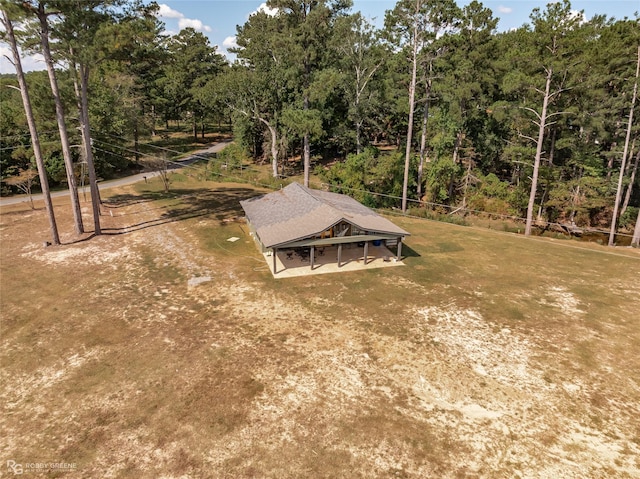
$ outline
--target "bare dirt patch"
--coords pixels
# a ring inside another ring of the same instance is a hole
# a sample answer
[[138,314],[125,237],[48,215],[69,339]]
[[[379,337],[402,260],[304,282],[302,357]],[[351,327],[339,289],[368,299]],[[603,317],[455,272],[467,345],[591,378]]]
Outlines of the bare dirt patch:
[[[413,232],[405,267],[274,281],[237,215],[237,198],[250,193],[245,185],[196,184],[193,190],[169,197],[127,189],[107,199],[106,236],[52,248],[37,247],[36,235],[46,236],[45,217],[18,209],[1,215],[2,247],[1,398],[2,458],[20,462],[67,461],[78,465],[64,477],[406,477],[632,478],[640,476],[640,362],[632,352],[640,349],[638,258],[633,252],[603,256],[596,248],[570,250],[500,234],[408,220],[401,225]],[[516,257],[528,276],[508,266]],[[437,248],[438,238],[447,238],[447,248]],[[70,217],[62,213],[60,224],[70,226]]]

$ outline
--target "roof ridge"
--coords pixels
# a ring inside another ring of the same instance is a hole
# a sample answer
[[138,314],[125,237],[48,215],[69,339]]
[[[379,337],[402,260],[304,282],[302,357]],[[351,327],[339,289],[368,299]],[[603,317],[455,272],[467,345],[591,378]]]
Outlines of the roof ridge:
[[322,190],[317,190],[298,184],[301,188],[302,187],[306,194],[310,196],[318,203],[320,207],[323,206],[330,209],[333,213],[341,217],[341,220],[348,221],[347,216],[344,211],[334,205],[334,203],[330,201],[326,198],[316,195],[312,192],[316,191],[325,192]]
[[297,182],[293,182],[280,190],[257,197],[255,201],[245,200],[241,204],[248,218],[255,228],[256,234],[265,247],[271,247],[306,237],[315,235],[339,221],[347,221],[359,229],[404,236],[409,234],[379,214],[348,196],[307,187]]
[[315,197],[310,192],[311,189],[310,188],[305,186],[298,182],[293,182],[289,185],[291,186],[295,185],[295,186],[308,195],[313,197],[315,200]]
[[290,186],[295,185],[297,188],[313,200],[321,205],[324,205],[332,208],[335,209],[332,205],[328,204],[320,198],[319,198],[315,195],[312,193],[312,189],[306,186],[305,186],[298,182],[294,182],[289,185]]

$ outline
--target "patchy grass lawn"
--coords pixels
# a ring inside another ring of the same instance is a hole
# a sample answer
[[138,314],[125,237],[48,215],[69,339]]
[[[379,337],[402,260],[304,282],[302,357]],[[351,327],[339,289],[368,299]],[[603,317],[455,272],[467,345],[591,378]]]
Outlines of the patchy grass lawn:
[[[185,179],[167,196],[153,182],[110,192],[105,201],[102,238],[75,238],[65,233],[65,246],[42,248],[48,233],[44,212],[27,210],[27,206],[4,208],[0,216],[1,254],[1,460],[19,463],[65,462],[75,465],[69,472],[49,471],[51,477],[375,478],[495,478],[631,478],[640,476],[640,251],[567,241],[527,238],[499,232],[405,218],[392,219],[412,234],[403,250],[407,267],[274,280],[249,236],[238,201],[261,192],[242,184],[218,184]],[[72,231],[68,200],[59,199],[56,210],[62,232]]]

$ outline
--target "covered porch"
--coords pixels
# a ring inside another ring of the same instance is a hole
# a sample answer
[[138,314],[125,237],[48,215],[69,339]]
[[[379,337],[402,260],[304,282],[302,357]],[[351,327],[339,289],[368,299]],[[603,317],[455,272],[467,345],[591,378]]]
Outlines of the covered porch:
[[366,257],[364,246],[360,246],[356,243],[346,243],[313,247],[313,265],[311,259],[311,246],[269,250],[264,253],[265,259],[274,278],[283,278],[331,273],[363,270],[404,265],[390,249],[383,243],[375,245],[371,242],[366,249]]
[[246,214],[251,234],[262,252],[274,277],[285,277],[294,275],[291,270],[305,270],[305,274],[315,274],[400,264],[403,239],[411,234],[349,196],[330,192],[311,189],[296,183],[292,183],[281,190],[240,202]]

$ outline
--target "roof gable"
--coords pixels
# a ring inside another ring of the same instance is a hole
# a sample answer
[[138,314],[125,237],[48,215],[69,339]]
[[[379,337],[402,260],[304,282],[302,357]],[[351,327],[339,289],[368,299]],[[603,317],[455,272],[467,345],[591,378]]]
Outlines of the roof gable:
[[240,202],[264,247],[273,247],[319,234],[343,220],[353,224],[363,230],[389,234],[408,235],[410,234],[355,200],[345,195],[310,189],[294,182],[283,189],[261,196]]

